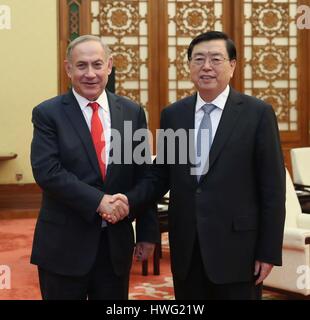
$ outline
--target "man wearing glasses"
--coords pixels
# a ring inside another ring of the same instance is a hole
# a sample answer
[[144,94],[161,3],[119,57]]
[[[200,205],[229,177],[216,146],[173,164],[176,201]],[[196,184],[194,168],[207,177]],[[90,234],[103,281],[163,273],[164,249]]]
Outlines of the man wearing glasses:
[[[163,110],[161,116],[161,129],[195,131],[193,152],[196,159],[196,168],[192,164],[192,153],[188,153],[188,160],[186,164],[169,164],[166,157],[163,164],[154,163],[151,174],[143,187],[137,188],[126,194],[129,201],[129,205],[133,207],[144,201],[159,199],[170,189],[169,224],[169,234],[172,269],[176,299],[260,299],[263,280],[267,277],[274,265],[282,265],[281,256],[285,215],[285,173],[276,118],[272,107],[261,100],[237,92],[228,85],[236,67],[236,49],[233,41],[221,32],[212,31],[200,35],[193,39],[188,48],[188,60],[191,79],[195,85],[197,93],[174,103]],[[157,150],[164,150],[166,154],[172,146],[164,142]],[[178,154],[182,144],[175,144],[175,154]]]

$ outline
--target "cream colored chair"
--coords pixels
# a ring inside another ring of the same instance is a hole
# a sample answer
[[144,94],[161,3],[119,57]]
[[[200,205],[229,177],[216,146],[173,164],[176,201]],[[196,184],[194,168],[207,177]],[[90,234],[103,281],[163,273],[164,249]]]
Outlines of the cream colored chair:
[[304,147],[302,148],[295,148],[291,149],[292,170],[293,174],[293,178],[294,184],[298,185],[303,186],[310,191],[310,147]]
[[303,212],[310,213],[310,147],[305,147],[301,148],[295,148],[291,149],[291,153],[292,167],[294,186],[298,196]]
[[280,267],[274,267],[271,273],[264,282],[264,286],[279,289],[296,293],[303,295],[310,295],[310,214],[306,214],[302,213],[301,209],[289,172],[286,170],[286,217],[284,233],[283,250],[283,265]]

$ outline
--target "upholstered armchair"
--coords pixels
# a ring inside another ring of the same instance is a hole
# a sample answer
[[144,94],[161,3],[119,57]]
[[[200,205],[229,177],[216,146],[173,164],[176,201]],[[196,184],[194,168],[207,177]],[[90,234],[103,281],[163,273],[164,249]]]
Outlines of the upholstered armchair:
[[293,176],[293,180],[296,192],[297,192],[298,198],[302,208],[303,212],[310,213],[310,147],[304,147],[302,148],[295,148],[291,149],[292,170]]
[[307,187],[310,192],[310,147],[305,147],[301,148],[292,148],[291,151],[292,169],[293,175],[293,179],[295,186],[298,186],[303,187],[307,189]]
[[284,233],[283,252],[283,266],[279,267],[274,267],[271,273],[264,282],[264,286],[279,289],[296,293],[303,295],[310,295],[310,214],[302,213],[301,207],[296,194],[292,180],[288,171],[286,171],[286,217]]

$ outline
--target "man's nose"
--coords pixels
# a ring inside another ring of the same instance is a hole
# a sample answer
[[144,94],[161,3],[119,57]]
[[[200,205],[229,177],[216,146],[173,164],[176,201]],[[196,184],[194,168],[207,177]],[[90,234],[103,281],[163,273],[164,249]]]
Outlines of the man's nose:
[[88,77],[95,77],[96,75],[93,68],[91,66],[89,67],[88,67],[85,75]]
[[203,68],[207,68],[208,69],[212,68],[212,66],[211,61],[209,57],[206,57],[204,61]]

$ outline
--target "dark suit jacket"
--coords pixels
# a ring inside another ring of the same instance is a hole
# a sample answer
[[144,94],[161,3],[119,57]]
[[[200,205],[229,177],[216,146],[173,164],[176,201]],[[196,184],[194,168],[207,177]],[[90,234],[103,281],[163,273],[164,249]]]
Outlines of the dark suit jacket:
[[[51,99],[42,103],[33,110],[34,133],[31,149],[31,162],[35,179],[43,191],[42,205],[35,230],[31,262],[58,274],[79,276],[89,272],[95,260],[101,232],[101,218],[96,211],[104,194],[124,193],[132,188],[145,174],[147,170],[147,165],[125,164],[110,164],[107,169],[107,173],[104,183],[101,177],[100,171],[90,132],[80,108],[71,90],[68,94]],[[156,213],[154,208],[131,210],[129,217],[114,225],[108,225],[107,230],[112,262],[116,273],[122,275],[130,269],[134,244],[134,235],[131,221],[137,216],[137,241],[157,242],[159,234]],[[124,121],[131,121],[133,132],[138,129],[147,127],[143,109],[128,99],[107,92],[109,102],[112,128],[119,130],[122,138],[122,150],[124,150],[124,132],[123,125]],[[137,142],[133,142],[132,149],[136,146]]]
[[[215,283],[229,283],[247,281],[253,278],[254,263],[256,259],[277,265],[281,265],[281,257],[285,211],[285,173],[276,118],[271,106],[255,98],[238,93],[231,89],[210,152],[209,171],[198,183],[196,177],[190,174],[190,164],[168,164],[166,159],[162,165],[153,165],[152,173],[144,186],[127,193],[130,205],[134,206],[143,201],[162,197],[170,188],[169,225],[169,234],[173,275],[184,280],[189,268],[195,237],[198,236],[206,272],[210,279]],[[161,116],[161,128],[177,130],[182,127],[187,131],[194,128],[196,95],[180,100],[163,110]],[[179,146],[176,142],[175,153],[179,155]],[[174,147],[164,145],[165,151]]]

